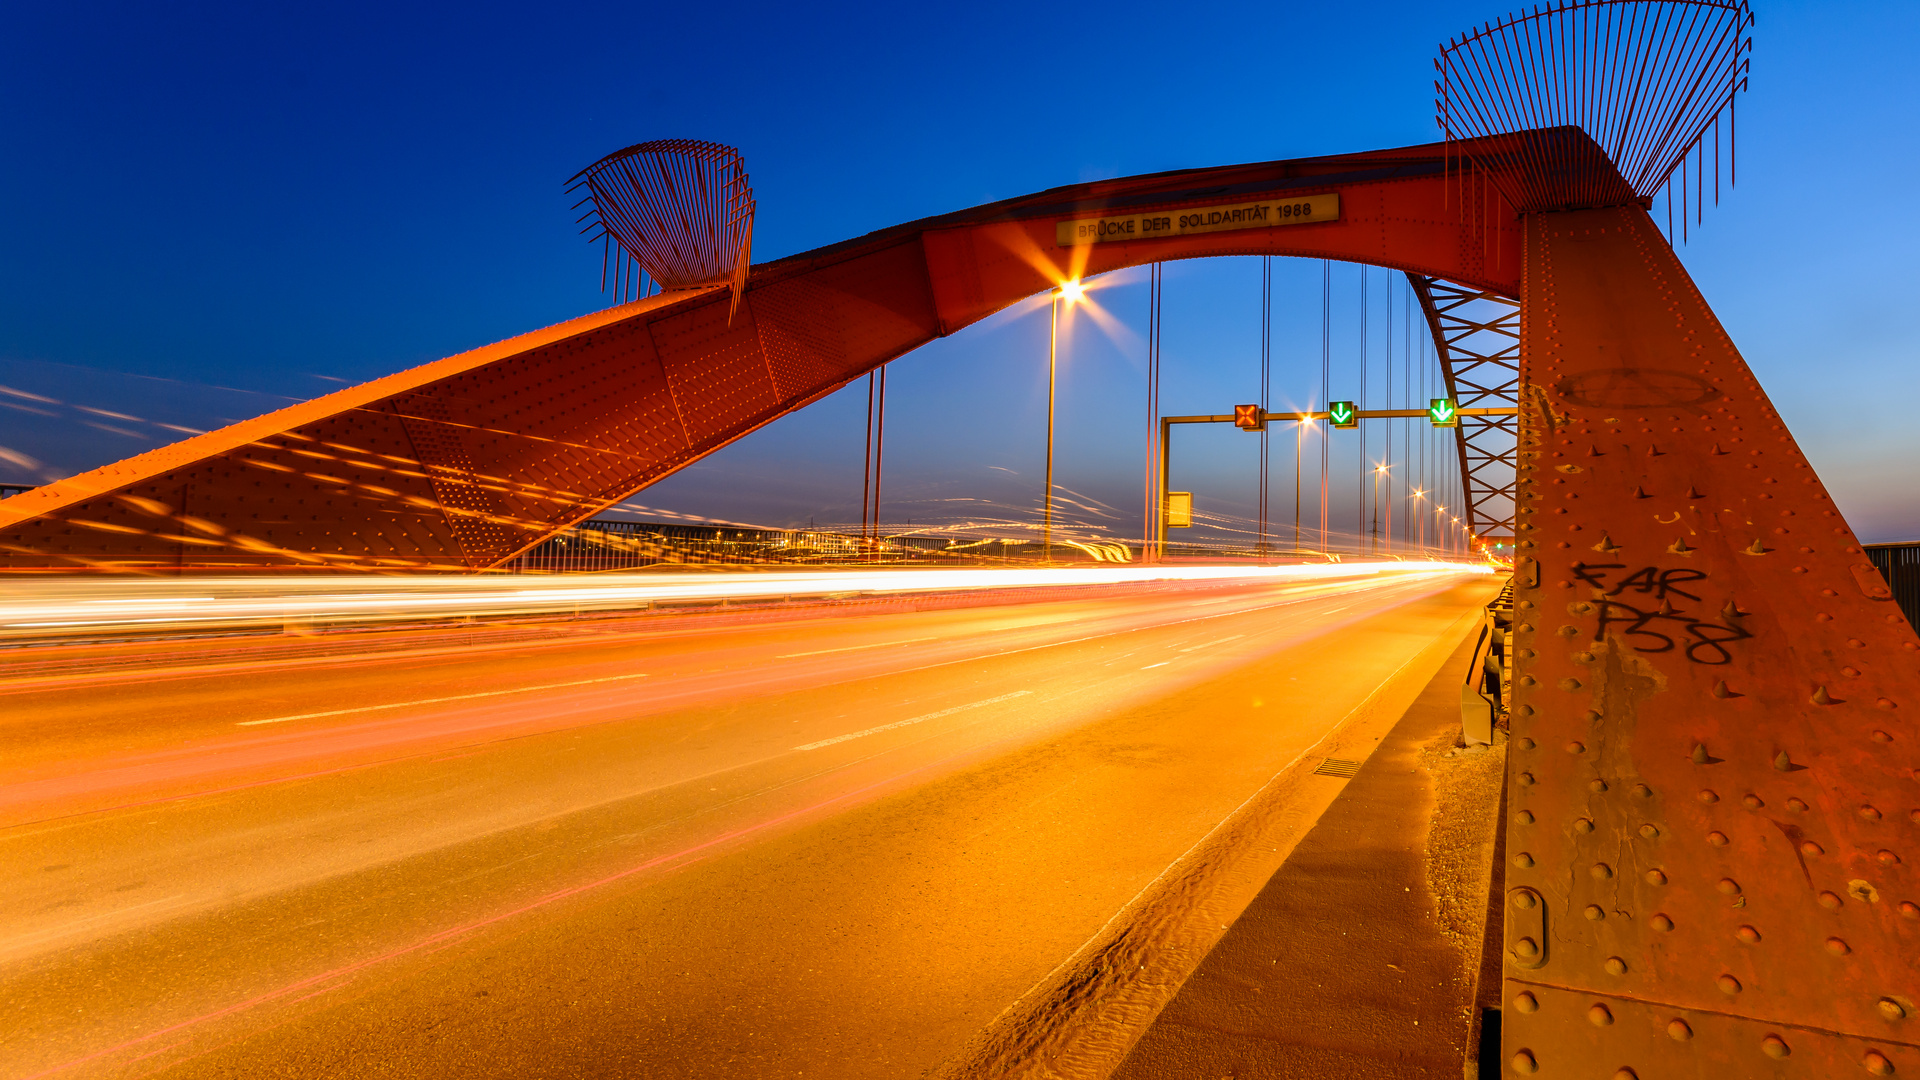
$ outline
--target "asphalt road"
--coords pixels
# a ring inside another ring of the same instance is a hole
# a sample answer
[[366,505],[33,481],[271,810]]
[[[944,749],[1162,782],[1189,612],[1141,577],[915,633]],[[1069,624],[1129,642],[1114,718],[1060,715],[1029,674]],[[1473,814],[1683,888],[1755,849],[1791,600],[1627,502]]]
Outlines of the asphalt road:
[[41,650],[0,679],[0,1076],[916,1077],[953,1059],[1278,774],[1312,770],[1313,749],[1391,679],[1426,684],[1441,640],[1489,596],[1485,579],[1426,575],[1360,583],[1117,588],[1067,599],[890,613],[675,622],[661,618]]

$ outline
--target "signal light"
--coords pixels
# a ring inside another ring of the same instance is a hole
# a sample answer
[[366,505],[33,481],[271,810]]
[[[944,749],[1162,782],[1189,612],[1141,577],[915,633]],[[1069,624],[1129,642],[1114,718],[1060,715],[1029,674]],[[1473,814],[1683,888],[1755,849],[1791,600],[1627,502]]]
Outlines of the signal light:
[[1264,412],[1258,404],[1241,404],[1234,407],[1234,423],[1236,427],[1248,431],[1265,431],[1266,423]]
[[1452,399],[1443,397],[1430,399],[1428,414],[1432,427],[1457,427],[1459,423],[1459,412]]
[[1357,409],[1352,401],[1334,401],[1329,403],[1329,418],[1332,426],[1336,428],[1352,428],[1357,427],[1358,421]]

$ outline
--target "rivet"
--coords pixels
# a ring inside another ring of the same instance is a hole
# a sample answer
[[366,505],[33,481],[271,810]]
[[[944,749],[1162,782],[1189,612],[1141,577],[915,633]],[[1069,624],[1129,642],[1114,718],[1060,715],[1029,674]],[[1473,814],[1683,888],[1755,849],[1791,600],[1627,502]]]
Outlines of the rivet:
[[1880,821],[1882,816],[1879,810],[1871,805],[1862,805],[1859,809],[1858,813],[1864,819],[1870,821]]
[[1877,860],[1884,865],[1892,866],[1900,862],[1899,857],[1893,851],[1883,849],[1876,854]]
[[1877,1008],[1883,1017],[1889,1020],[1900,1020],[1906,1017],[1906,1010],[1900,1003],[1890,998],[1883,998],[1877,1004]]
[[1700,802],[1708,804],[1716,803],[1719,798],[1716,792],[1709,789],[1704,789],[1699,792],[1697,797]]
[[1916,824],[1920,824],[1920,809],[1915,809],[1909,812],[1910,820]]
[[1632,794],[1640,798],[1650,798],[1653,793],[1650,787],[1642,783],[1634,786],[1632,790]]
[[1816,686],[1816,687],[1810,699],[1812,703],[1820,705],[1828,705],[1835,704],[1835,700],[1828,693],[1824,685]]
[[1729,842],[1729,838],[1722,832],[1716,830],[1709,833],[1706,838],[1708,843],[1713,846],[1726,846]]
[[1532,786],[1535,782],[1535,778],[1530,772],[1521,772],[1517,778],[1520,784],[1524,786]]
[[1730,974],[1723,974],[1716,979],[1716,984],[1723,993],[1730,995],[1738,994],[1742,990],[1742,986],[1738,979]]
[[1605,914],[1604,909],[1597,905],[1587,905],[1583,911],[1584,916],[1590,921],[1599,921],[1605,919]]
[[1666,884],[1668,879],[1662,870],[1656,868],[1648,871],[1645,875],[1645,879],[1649,884],[1658,886]]
[[1745,944],[1754,944],[1760,941],[1761,937],[1757,929],[1749,925],[1742,925],[1736,931],[1736,937]]
[[1796,797],[1790,797],[1785,804],[1790,811],[1799,812],[1805,812],[1808,808],[1807,804],[1802,800]]
[[1642,825],[1638,831],[1644,838],[1651,839],[1656,839],[1659,835],[1659,831],[1658,827],[1650,823]]
[[1564,748],[1569,754],[1580,754],[1584,752],[1585,748],[1583,743],[1576,741],[1569,741]]
[[1887,744],[1893,741],[1891,734],[1883,730],[1876,730],[1871,734],[1874,741]]
[[1638,1075],[1632,1068],[1623,1066],[1615,1072],[1610,1080],[1639,1080]]
[[1786,1042],[1776,1035],[1769,1034],[1761,1041],[1761,1050],[1768,1056],[1775,1059],[1783,1059],[1789,1056],[1791,1052],[1790,1048]]
[[1587,1014],[1589,1021],[1596,1026],[1606,1026],[1612,1024],[1614,1019],[1610,1011],[1604,1004],[1596,1003],[1590,1007]]
[[1618,976],[1626,973],[1627,965],[1623,958],[1616,956],[1608,958],[1603,965],[1604,969],[1610,974]]
[[1674,924],[1670,917],[1662,913],[1654,915],[1650,921],[1652,926],[1657,930],[1664,932],[1673,930]]
[[1724,680],[1719,680],[1715,684],[1711,692],[1713,697],[1720,699],[1726,699],[1734,696]]
[[1529,959],[1538,955],[1539,951],[1539,946],[1533,939],[1524,937],[1518,940],[1513,947],[1513,951],[1516,956]]
[[1883,710],[1893,710],[1896,706],[1892,700],[1883,697],[1878,699],[1876,703],[1877,707]]
[[1596,793],[1603,793],[1608,790],[1608,786],[1604,780],[1596,778],[1589,783],[1589,789]]
[[1739,893],[1741,891],[1738,883],[1732,879],[1728,878],[1722,878],[1716,885],[1716,889],[1723,894],[1732,895]]
[[1756,795],[1749,793],[1742,798],[1743,804],[1750,809],[1759,809],[1764,806],[1764,802]]
[[1529,825],[1535,822],[1535,818],[1532,812],[1527,810],[1522,810],[1515,814],[1515,820],[1522,825]]
[[1521,750],[1533,750],[1537,745],[1531,737],[1524,737],[1519,740]]
[[1879,1076],[1890,1075],[1894,1073],[1894,1067],[1891,1061],[1881,1053],[1876,1051],[1867,1053],[1861,1062],[1868,1073]]
[[1515,855],[1513,861],[1515,865],[1521,868],[1531,868],[1534,864],[1534,858],[1528,853],[1523,851]]
[[1801,853],[1808,856],[1819,856],[1824,854],[1823,848],[1815,842],[1809,840],[1803,842],[1798,846]]
[[1572,826],[1575,832],[1585,834],[1593,832],[1595,828],[1594,822],[1590,819],[1585,817],[1576,818]]
[[1695,742],[1690,755],[1691,760],[1697,764],[1707,764],[1711,759],[1709,754],[1703,743]]
[[1817,898],[1820,905],[1831,910],[1840,908],[1843,903],[1842,899],[1836,894],[1830,891],[1822,891]]
[[1531,992],[1522,992],[1514,999],[1514,1006],[1517,1011],[1524,1014],[1531,1014],[1536,1012],[1539,1007],[1537,999]]
[[1610,866],[1604,863],[1595,863],[1590,869],[1590,875],[1597,880],[1604,880],[1609,879],[1613,876],[1613,872]]
[[1538,1071],[1537,1061],[1531,1053],[1524,1050],[1515,1053],[1510,1060],[1510,1064],[1514,1072],[1525,1075],[1531,1075]]
[[1692,1037],[1693,1033],[1691,1028],[1683,1019],[1675,1018],[1667,1026],[1667,1033],[1672,1040],[1679,1041],[1687,1041]]
[[1784,772],[1792,771],[1793,765],[1789,755],[1786,751],[1782,750],[1776,756],[1773,763],[1776,770]]
[[1569,677],[1559,680],[1557,684],[1560,689],[1570,692],[1579,690],[1582,684],[1576,679]]
[[1523,910],[1531,910],[1537,903],[1535,894],[1529,890],[1524,890],[1515,893],[1513,899],[1514,906]]
[[1825,949],[1833,955],[1842,956],[1849,954],[1851,949],[1845,941],[1836,937],[1831,937],[1825,941]]

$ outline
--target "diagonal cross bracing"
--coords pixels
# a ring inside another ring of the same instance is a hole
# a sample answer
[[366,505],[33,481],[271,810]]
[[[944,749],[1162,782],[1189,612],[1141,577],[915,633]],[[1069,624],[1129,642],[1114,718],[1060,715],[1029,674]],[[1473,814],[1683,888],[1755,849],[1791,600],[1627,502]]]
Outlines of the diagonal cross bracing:
[[[1439,357],[1448,395],[1463,409],[1518,405],[1520,381],[1520,303],[1497,292],[1410,273],[1408,279],[1418,297]],[[1514,533],[1514,487],[1517,428],[1515,417],[1463,415],[1455,433],[1468,521],[1472,534],[1483,541],[1511,544]]]

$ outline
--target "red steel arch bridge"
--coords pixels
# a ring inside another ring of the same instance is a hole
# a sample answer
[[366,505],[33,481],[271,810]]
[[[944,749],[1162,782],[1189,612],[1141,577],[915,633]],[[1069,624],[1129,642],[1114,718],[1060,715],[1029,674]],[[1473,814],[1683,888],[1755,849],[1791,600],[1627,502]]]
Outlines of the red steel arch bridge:
[[[1186,170],[1072,185],[910,223],[756,266],[749,260],[753,204],[737,154],[709,143],[642,144],[578,177],[606,241],[617,306],[221,429],[0,501],[0,567],[9,572],[475,571],[495,566],[665,476],[923,345],[1067,281],[1170,259],[1272,254],[1373,264],[1409,275],[1461,407],[1513,406],[1462,432],[1461,462],[1477,535],[1515,543],[1502,941],[1502,1067],[1515,1075],[1624,1078],[1920,1075],[1920,728],[1920,642],[1671,243],[1717,192],[1752,20],[1744,4],[1583,1],[1540,8],[1448,42],[1437,66],[1442,142],[1396,149]],[[636,299],[641,271],[666,288]]]

